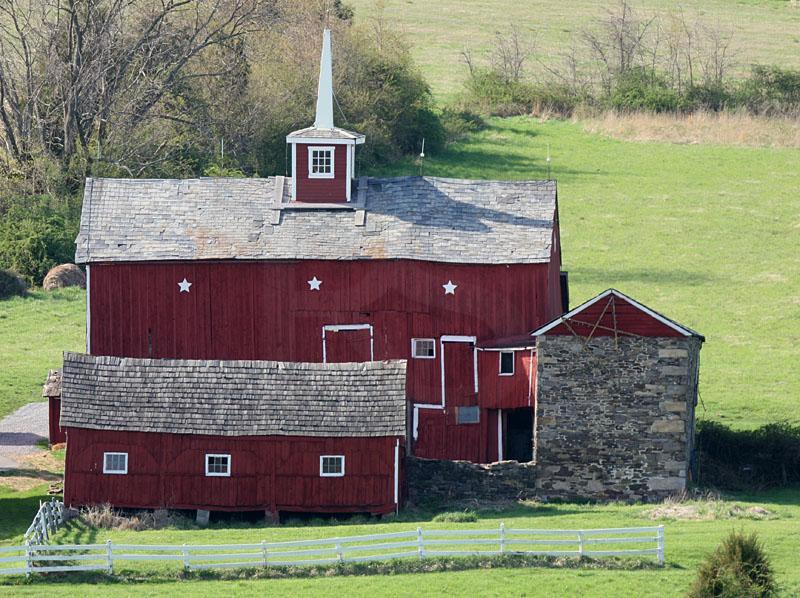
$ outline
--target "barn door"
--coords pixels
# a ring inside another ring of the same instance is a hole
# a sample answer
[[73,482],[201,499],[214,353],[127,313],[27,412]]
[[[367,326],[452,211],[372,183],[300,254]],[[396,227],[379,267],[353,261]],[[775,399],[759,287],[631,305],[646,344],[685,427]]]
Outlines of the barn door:
[[446,341],[444,336],[442,340],[441,355],[443,372],[442,381],[443,387],[444,403],[448,411],[457,407],[477,405],[477,399],[474,358],[475,354],[475,346],[472,340]]
[[329,325],[323,326],[322,333],[323,363],[361,362],[372,361],[374,357],[373,344],[373,330],[370,324],[348,324],[346,325]]

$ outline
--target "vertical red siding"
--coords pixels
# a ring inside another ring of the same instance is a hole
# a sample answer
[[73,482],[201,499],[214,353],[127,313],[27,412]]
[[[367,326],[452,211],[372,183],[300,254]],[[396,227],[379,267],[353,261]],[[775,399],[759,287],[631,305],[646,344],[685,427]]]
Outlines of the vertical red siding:
[[[464,265],[398,260],[340,261],[311,260],[292,262],[173,262],[126,264],[93,264],[91,280],[92,353],[97,355],[197,359],[254,359],[322,362],[322,327],[326,325],[370,323],[374,330],[374,359],[409,359],[407,393],[410,403],[441,403],[441,370],[438,340],[442,335],[464,335],[482,338],[497,338],[523,333],[549,322],[555,308],[546,301],[551,284],[558,286],[558,269],[553,283],[549,280],[554,270],[547,264],[509,265]],[[426,456],[470,459],[478,449],[481,461],[486,460],[489,441],[484,409],[476,432],[462,432],[472,425],[450,426],[455,416],[455,409],[446,412],[421,410],[421,426],[448,426],[451,432],[438,432],[430,440]],[[481,407],[494,407],[527,404],[527,387],[522,391],[521,373],[527,366],[522,356],[513,382],[498,381],[490,366],[479,374]],[[365,359],[368,354],[368,331],[336,333],[330,341],[335,360]],[[412,337],[437,339],[437,359],[411,359]],[[471,385],[471,369],[458,374],[451,384]],[[445,295],[442,285],[451,279],[458,286],[455,295]],[[310,291],[307,282],[315,276],[323,282],[319,291]],[[178,282],[185,278],[192,283],[189,293],[179,293]],[[126,301],[118,300],[120,289],[126,289]]]
[[65,432],[60,425],[60,410],[61,400],[57,397],[49,397],[49,403],[48,407],[49,413],[49,441],[50,445],[66,442],[66,436]]
[[328,147],[334,148],[334,178],[309,178],[309,171],[308,156],[310,144],[296,144],[296,160],[295,164],[297,170],[295,178],[297,186],[296,200],[303,202],[347,202],[347,185],[351,183],[347,170],[347,156],[348,146],[343,144],[327,145],[323,143],[313,145],[313,147]]
[[510,376],[499,376],[499,369],[500,351],[480,351],[478,355],[480,387],[480,402],[483,407],[506,409],[533,406],[535,394],[534,390],[536,367],[536,354],[529,349],[514,350],[515,358],[514,374]]
[[[368,438],[254,437],[223,437],[134,432],[117,432],[70,428],[65,478],[65,502],[75,506],[108,502],[116,506],[132,508],[202,508],[215,510],[318,511],[322,512],[355,511],[386,513],[394,511],[394,454],[396,441],[401,442],[400,477],[404,476],[403,459],[403,439],[388,437]],[[231,454],[231,477],[205,477],[205,457],[207,453]],[[128,475],[103,474],[103,452],[128,452]],[[320,455],[345,455],[345,477],[319,477]]]

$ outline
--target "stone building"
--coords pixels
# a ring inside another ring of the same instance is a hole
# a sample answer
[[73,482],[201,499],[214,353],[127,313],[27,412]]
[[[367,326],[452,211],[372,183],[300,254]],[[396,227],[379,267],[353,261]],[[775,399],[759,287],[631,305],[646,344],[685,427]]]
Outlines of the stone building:
[[697,333],[668,319],[615,290],[608,290],[533,333],[536,338],[537,368],[537,388],[534,419],[534,457],[537,467],[537,494],[542,497],[644,500],[658,499],[686,488],[692,451],[700,348],[704,338]]

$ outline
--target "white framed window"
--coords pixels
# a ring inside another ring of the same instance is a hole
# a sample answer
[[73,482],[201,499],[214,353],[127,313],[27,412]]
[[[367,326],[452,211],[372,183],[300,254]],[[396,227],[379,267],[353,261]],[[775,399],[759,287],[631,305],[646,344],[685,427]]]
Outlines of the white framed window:
[[412,350],[412,357],[420,359],[435,359],[435,347],[436,346],[435,339],[431,338],[411,338]]
[[230,454],[205,454],[205,475],[209,477],[230,477],[231,473],[231,458]]
[[513,376],[515,372],[514,370],[515,366],[515,353],[512,351],[499,351],[499,376]]
[[113,474],[124,475],[128,473],[128,453],[124,452],[105,452],[103,459],[103,474]]
[[461,406],[457,408],[457,424],[477,424],[480,420],[480,410],[478,406]]
[[343,477],[345,474],[345,457],[341,455],[322,455],[320,458],[320,477]]
[[334,178],[334,147],[329,147],[312,146],[308,148],[308,173],[309,178]]

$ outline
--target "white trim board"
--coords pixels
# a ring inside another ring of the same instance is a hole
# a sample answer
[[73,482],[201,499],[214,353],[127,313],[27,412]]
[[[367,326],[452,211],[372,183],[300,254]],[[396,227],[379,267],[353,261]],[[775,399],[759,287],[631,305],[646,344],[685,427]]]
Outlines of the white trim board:
[[662,323],[685,336],[697,336],[704,339],[701,335],[692,330],[677,324],[624,294],[614,289],[608,289],[595,297],[587,301],[570,311],[540,328],[532,332],[531,336],[540,336],[544,334],[573,317],[600,300],[611,295],[615,296],[630,303],[638,309]]

